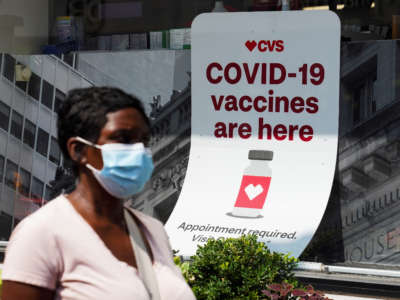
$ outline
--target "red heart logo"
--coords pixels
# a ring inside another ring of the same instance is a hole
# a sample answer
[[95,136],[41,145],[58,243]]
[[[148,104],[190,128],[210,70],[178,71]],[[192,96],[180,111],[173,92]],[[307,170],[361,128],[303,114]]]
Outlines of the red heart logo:
[[250,52],[253,51],[253,50],[256,46],[257,45],[256,41],[252,40],[254,41],[250,41],[248,40],[245,44],[246,48],[247,47]]

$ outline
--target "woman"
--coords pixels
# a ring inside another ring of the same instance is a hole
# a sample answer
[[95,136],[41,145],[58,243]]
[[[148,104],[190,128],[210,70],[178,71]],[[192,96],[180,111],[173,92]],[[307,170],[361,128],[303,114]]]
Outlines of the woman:
[[58,127],[58,137],[60,146],[65,158],[72,161],[75,175],[78,179],[76,189],[68,195],[61,195],[21,221],[12,234],[6,254],[3,271],[3,300],[38,300],[63,299],[84,300],[195,299],[193,294],[181,275],[179,270],[173,263],[168,239],[161,223],[137,211],[131,210],[128,214],[138,226],[145,245],[144,247],[150,258],[149,265],[154,273],[154,279],[160,296],[151,298],[148,283],[138,271],[136,258],[140,253],[133,250],[127,224],[124,217],[124,200],[139,192],[150,177],[153,167],[151,156],[145,147],[150,137],[150,123],[139,100],[115,88],[95,87],[71,91],[59,112]]

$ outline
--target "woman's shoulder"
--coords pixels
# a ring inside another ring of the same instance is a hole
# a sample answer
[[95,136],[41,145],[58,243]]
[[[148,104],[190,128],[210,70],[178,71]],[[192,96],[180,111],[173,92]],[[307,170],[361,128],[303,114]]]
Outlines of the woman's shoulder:
[[10,280],[33,285],[50,289],[55,289],[57,276],[62,265],[62,261],[55,237],[57,224],[61,224],[62,218],[56,215],[62,214],[60,211],[63,199],[61,198],[56,198],[22,220],[13,231],[7,246],[2,276],[4,280]]
[[49,232],[49,229],[53,228],[62,221],[62,217],[64,213],[63,207],[65,204],[66,198],[62,196],[59,196],[54,199],[50,201],[34,212],[27,216],[22,219],[18,224],[15,229],[13,233],[17,232],[23,228],[26,230],[40,231],[46,228],[46,232]]

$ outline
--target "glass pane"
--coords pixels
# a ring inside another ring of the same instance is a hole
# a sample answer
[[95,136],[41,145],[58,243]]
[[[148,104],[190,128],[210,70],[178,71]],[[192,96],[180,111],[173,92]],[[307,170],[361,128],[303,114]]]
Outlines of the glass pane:
[[400,41],[370,41],[360,42],[342,43],[341,50],[340,101],[339,121],[340,119],[337,171],[325,215],[313,239],[301,256],[302,260],[315,261],[330,264],[338,263],[350,266],[381,268],[385,265],[398,268],[400,238],[399,205],[400,198],[399,177],[400,155],[399,91],[400,68],[398,62],[400,55]]
[[1,211],[0,214],[0,240],[2,241],[6,241],[9,239],[11,232],[12,220],[12,216],[5,213],[6,212]]
[[2,183],[4,171],[4,161],[5,161],[3,156],[1,154],[0,156],[0,183]]
[[27,197],[29,196],[30,184],[31,175],[29,172],[22,168],[20,168],[20,172],[19,173],[20,177],[19,192],[23,195]]
[[[16,79],[15,83],[16,87],[17,87],[23,91],[24,92],[26,92],[26,90],[28,83],[27,81],[17,81]],[[22,63],[18,62],[16,63],[19,64],[22,66],[23,69],[24,65]]]
[[9,126],[10,108],[9,106],[4,103],[0,101],[0,128],[2,128],[7,131],[8,131]]
[[43,193],[44,187],[44,183],[40,180],[37,178],[33,176],[32,183],[31,195],[29,196],[36,202],[41,202],[42,200]]
[[14,81],[15,67],[16,60],[11,56],[9,54],[5,54],[4,59],[4,63],[3,76],[12,82]]
[[12,110],[11,132],[11,134],[16,137],[16,138],[21,139],[22,135],[22,128],[23,116],[18,113]]
[[39,128],[38,133],[38,137],[36,147],[36,151],[42,155],[46,157],[47,157],[48,150],[49,134],[45,131],[43,129]]
[[17,164],[14,163],[9,160],[7,160],[6,169],[5,184],[10,187],[14,189],[16,188],[17,181],[18,177],[18,169]]
[[64,100],[66,96],[64,93],[57,89],[56,88],[55,104],[54,111],[57,112],[58,112],[59,108],[61,107],[62,103]]
[[50,201],[53,197],[54,190],[48,185],[46,183],[45,190],[45,194],[44,198],[46,202]]
[[60,161],[60,150],[58,145],[58,141],[53,137],[51,137],[50,155],[49,157],[50,161],[54,162],[55,164],[59,165]]
[[64,54],[63,57],[63,61],[65,62],[72,67],[74,67],[73,63],[74,61],[74,54],[72,53],[68,53],[70,54]]
[[29,82],[28,94],[36,100],[39,100],[40,90],[40,77],[34,73],[33,72]]
[[27,119],[25,119],[25,124],[23,141],[24,143],[32,148],[34,148],[35,136],[36,130],[36,126],[31,122]]
[[50,109],[52,109],[53,103],[54,88],[50,83],[45,80],[43,80],[42,93],[42,104],[49,108]]

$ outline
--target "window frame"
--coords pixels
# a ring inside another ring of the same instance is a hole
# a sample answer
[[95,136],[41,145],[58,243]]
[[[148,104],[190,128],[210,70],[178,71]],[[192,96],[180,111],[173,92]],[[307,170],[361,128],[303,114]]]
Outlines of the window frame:
[[[59,147],[58,140],[53,136],[52,135],[50,139],[50,143],[49,160],[53,163],[57,165],[57,166],[60,165],[61,159],[61,150]],[[52,154],[54,147],[53,149],[53,144],[56,149],[55,151],[57,152],[58,157],[55,157],[53,161],[53,157]]]
[[[44,79],[42,80],[41,91],[41,104],[47,108],[51,110],[53,110],[54,102],[54,86],[46,80]],[[50,87],[51,91],[49,96],[45,91],[47,87]],[[49,100],[47,98],[45,101],[45,97],[48,98],[46,97],[50,96],[50,102],[46,102]]]
[[[26,145],[33,149],[35,149],[35,145],[36,135],[37,126],[32,122],[29,119],[25,118],[24,126],[23,131],[23,135],[22,142]],[[27,135],[27,133],[31,134],[32,133],[28,130],[27,129],[28,126],[26,125],[32,126],[34,130],[33,131],[33,135],[32,146],[29,142]]]
[[[9,159],[6,159],[5,172],[5,179],[4,181],[5,185],[14,190],[16,190],[16,177],[18,173],[18,164],[15,163]],[[12,166],[14,173],[12,176],[14,178],[10,179],[9,176],[9,172],[11,172],[12,171],[10,167],[11,166]]]
[[[8,131],[10,128],[10,123],[11,111],[11,107],[5,103],[0,100],[0,107],[2,106],[3,108],[8,110],[8,116],[6,116],[4,115],[2,110],[0,108],[0,128],[8,132]],[[2,123],[5,118],[6,118],[7,121],[3,123],[6,124],[6,128],[2,126]]]
[[[33,71],[29,81],[28,86],[27,92],[30,97],[35,100],[38,101],[40,100],[41,88],[41,77],[35,73]],[[34,85],[38,82],[38,86]]]
[[[44,194],[44,185],[45,183],[38,178],[34,176],[32,176],[31,186],[30,194],[29,194],[31,199],[34,200],[43,200]],[[36,188],[36,184],[39,184],[41,187],[41,193],[40,197],[36,198],[33,196],[40,196],[35,194],[34,193],[34,189]]]
[[[23,116],[14,110],[12,110],[11,117],[10,135],[11,135],[20,140],[22,140],[23,128],[23,124],[24,120]],[[20,118],[20,123],[22,124],[17,124],[17,121],[13,118]]]
[[[49,138],[50,136],[48,132],[44,130],[40,127],[39,126],[37,130],[36,141],[36,146],[35,148],[36,152],[40,154],[46,158],[48,157],[49,149]],[[41,133],[43,133],[47,135],[47,140],[45,149],[43,146],[43,150],[46,149],[45,152],[45,153],[41,151],[42,143],[39,141]]]
[[[15,71],[16,59],[9,54],[5,54],[4,57],[2,73],[2,76],[8,80],[9,82],[13,83],[15,78]],[[12,65],[11,69],[7,69],[5,68],[10,67],[9,64],[13,64]],[[7,73],[5,73],[9,71],[11,72]]]

